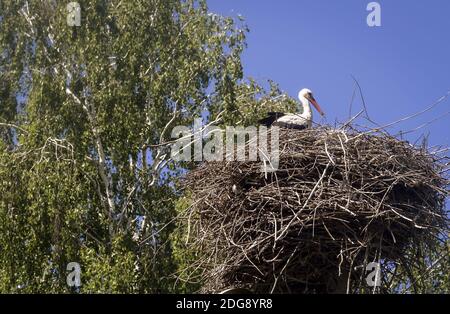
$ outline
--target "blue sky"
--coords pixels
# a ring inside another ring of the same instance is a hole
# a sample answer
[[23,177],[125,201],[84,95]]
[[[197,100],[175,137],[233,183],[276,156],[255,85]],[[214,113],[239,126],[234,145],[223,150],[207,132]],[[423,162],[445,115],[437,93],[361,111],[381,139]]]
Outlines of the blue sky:
[[[315,121],[334,125],[335,120],[344,121],[349,117],[349,105],[354,87],[352,75],[358,80],[362,88],[370,117],[378,123],[385,124],[422,110],[450,91],[450,0],[400,0],[378,1],[381,6],[381,27],[368,27],[366,21],[369,12],[365,9],[370,0],[347,0],[343,1],[323,0],[208,0],[210,11],[229,16],[243,15],[250,30],[247,40],[248,47],[243,56],[244,70],[247,76],[252,76],[261,82],[270,78],[279,83],[281,88],[292,96],[296,96],[300,88],[305,87],[312,89],[327,115],[326,120],[321,120],[316,112]],[[422,134],[429,134],[429,145],[450,146],[450,113],[424,128],[407,136],[408,140],[415,140]],[[409,130],[444,114],[450,110],[450,97],[428,112],[397,126],[390,131]],[[354,113],[362,109],[359,97],[354,103]]]

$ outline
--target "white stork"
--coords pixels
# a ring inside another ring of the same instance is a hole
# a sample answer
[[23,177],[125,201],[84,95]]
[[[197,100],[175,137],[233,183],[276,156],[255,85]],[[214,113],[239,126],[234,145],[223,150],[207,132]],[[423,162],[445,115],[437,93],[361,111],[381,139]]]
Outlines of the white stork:
[[300,104],[297,108],[297,113],[289,113],[273,112],[269,112],[267,117],[259,121],[262,125],[269,126],[277,126],[285,128],[297,129],[301,129],[310,128],[312,125],[312,111],[309,103],[313,104],[317,111],[323,116],[324,114],[319,105],[313,96],[311,90],[304,88],[299,92],[298,97],[300,101]]

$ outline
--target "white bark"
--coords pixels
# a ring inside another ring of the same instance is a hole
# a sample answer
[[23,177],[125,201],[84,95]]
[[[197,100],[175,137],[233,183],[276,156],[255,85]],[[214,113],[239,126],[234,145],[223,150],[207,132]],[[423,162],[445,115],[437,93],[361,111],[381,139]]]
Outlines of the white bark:
[[115,207],[114,196],[112,190],[113,184],[111,175],[106,164],[106,156],[104,151],[104,147],[102,142],[100,134],[97,127],[96,118],[96,113],[94,105],[90,104],[82,103],[80,99],[75,95],[72,92],[69,88],[66,88],[66,93],[72,97],[76,103],[82,106],[88,117],[91,127],[91,131],[93,134],[98,156],[98,170],[105,190],[109,211],[110,218],[113,218],[115,211]]

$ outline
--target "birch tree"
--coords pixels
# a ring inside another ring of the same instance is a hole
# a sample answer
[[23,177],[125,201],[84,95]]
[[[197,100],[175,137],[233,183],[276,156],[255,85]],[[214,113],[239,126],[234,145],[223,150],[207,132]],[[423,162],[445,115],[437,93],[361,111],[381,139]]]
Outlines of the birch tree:
[[173,180],[184,167],[168,162],[167,145],[159,145],[169,140],[171,128],[177,125],[188,125],[205,111],[211,111],[210,119],[215,119],[215,113],[224,112],[231,116],[237,87],[243,76],[240,56],[245,46],[246,27],[238,20],[227,18],[208,12],[205,0],[79,0],[80,26],[68,24],[68,7],[65,1],[37,0],[0,0],[0,292],[66,292],[74,290],[66,285],[66,265],[77,261],[81,267],[81,286],[78,292],[152,292],[171,291],[174,265],[169,235],[173,231],[174,203],[179,193],[173,186]]

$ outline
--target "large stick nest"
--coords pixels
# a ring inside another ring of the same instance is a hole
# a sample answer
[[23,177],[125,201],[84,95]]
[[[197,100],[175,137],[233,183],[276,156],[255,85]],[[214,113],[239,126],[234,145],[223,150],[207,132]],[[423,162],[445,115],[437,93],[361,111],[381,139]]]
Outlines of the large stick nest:
[[414,247],[433,242],[440,232],[448,230],[448,222],[445,207],[449,181],[444,175],[444,162],[442,157],[385,134],[363,133],[347,129],[314,128],[306,130],[280,130],[280,164],[276,172],[262,172],[261,161],[204,162],[185,178],[185,185],[192,195],[192,205],[187,212],[190,242],[200,253],[200,258],[191,266],[193,273],[200,271],[204,292],[216,292],[229,287],[244,287],[256,292],[324,293],[329,292],[357,292],[365,283],[366,265],[372,261],[381,262],[387,270],[389,262],[410,263],[406,251]]

